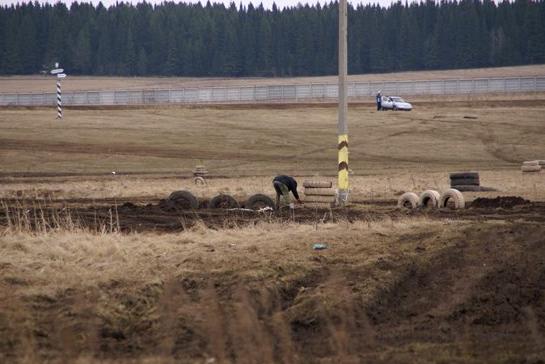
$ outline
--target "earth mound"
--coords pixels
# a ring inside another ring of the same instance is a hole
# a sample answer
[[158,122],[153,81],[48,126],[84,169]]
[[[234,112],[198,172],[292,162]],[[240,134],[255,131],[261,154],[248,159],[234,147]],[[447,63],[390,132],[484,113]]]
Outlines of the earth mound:
[[471,208],[513,208],[514,206],[530,204],[531,202],[522,198],[518,196],[499,196],[495,198],[478,198],[474,200],[471,204]]

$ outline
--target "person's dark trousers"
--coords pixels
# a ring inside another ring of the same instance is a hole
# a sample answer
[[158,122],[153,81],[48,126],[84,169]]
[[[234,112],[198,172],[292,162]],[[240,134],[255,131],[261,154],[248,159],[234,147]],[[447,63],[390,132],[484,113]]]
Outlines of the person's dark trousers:
[[290,201],[289,196],[289,191],[287,186],[280,182],[274,180],[273,185],[276,192],[276,208],[279,209],[280,207],[280,199],[282,198],[284,204],[289,205]]
[[377,111],[380,111],[381,109],[381,103],[377,103]]

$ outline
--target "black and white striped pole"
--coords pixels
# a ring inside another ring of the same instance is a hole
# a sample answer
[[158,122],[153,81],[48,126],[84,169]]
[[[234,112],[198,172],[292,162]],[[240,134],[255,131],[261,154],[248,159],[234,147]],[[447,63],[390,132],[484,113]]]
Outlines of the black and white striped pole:
[[57,119],[63,119],[62,102],[61,80],[61,79],[65,78],[67,74],[63,73],[65,69],[59,68],[59,63],[55,63],[55,69],[51,70],[51,74],[56,75],[57,79],[56,86],[56,95],[57,115]]

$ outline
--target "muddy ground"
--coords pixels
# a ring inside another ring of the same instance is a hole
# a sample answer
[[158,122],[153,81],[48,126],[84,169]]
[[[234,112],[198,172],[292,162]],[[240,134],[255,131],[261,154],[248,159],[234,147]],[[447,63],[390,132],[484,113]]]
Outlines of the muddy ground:
[[395,200],[353,200],[348,208],[298,208],[292,211],[286,208],[279,211],[252,211],[243,207],[234,209],[207,209],[208,200],[201,200],[199,209],[195,210],[179,209],[164,200],[149,199],[143,203],[140,198],[118,199],[71,199],[38,201],[34,200],[7,199],[3,200],[4,209],[0,213],[0,226],[9,226],[24,225],[36,230],[53,229],[59,225],[69,222],[75,226],[94,231],[147,232],[176,232],[185,230],[197,224],[202,224],[209,228],[219,229],[241,227],[262,222],[291,222],[309,224],[344,221],[350,222],[361,221],[379,221],[385,218],[400,219],[410,216],[424,216],[435,219],[490,220],[522,220],[534,222],[545,222],[545,202],[532,202],[516,196],[505,196],[494,198],[480,198],[468,203],[468,207],[462,210],[440,209],[442,210],[428,209],[410,211],[397,209]]

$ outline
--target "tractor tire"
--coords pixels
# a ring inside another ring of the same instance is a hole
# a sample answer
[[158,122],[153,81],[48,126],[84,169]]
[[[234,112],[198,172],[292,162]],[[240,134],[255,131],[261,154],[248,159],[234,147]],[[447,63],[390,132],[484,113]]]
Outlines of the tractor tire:
[[440,194],[438,191],[432,190],[427,190],[420,194],[418,205],[421,208],[436,208],[439,206]]
[[524,172],[540,172],[542,168],[540,165],[524,165],[521,167],[521,171]]
[[245,207],[251,209],[255,210],[259,210],[263,208],[269,207],[273,209],[275,208],[275,204],[273,200],[269,197],[263,194],[255,194],[248,199],[245,204]]
[[397,203],[398,208],[403,209],[414,209],[418,207],[418,203],[419,199],[418,195],[412,192],[406,192],[402,194],[398,200],[398,205]]
[[454,202],[453,208],[456,209],[463,209],[465,206],[465,200],[461,192],[456,189],[449,189],[441,194],[439,205],[440,208],[445,208],[449,207],[448,203],[450,201]]
[[208,205],[208,208],[212,209],[216,209],[220,208],[224,209],[231,208],[239,208],[240,206],[236,199],[235,200],[232,196],[225,194],[219,194],[211,199]]
[[198,209],[199,205],[197,198],[190,192],[185,190],[176,191],[171,193],[168,199],[169,203],[174,207],[178,209]]

